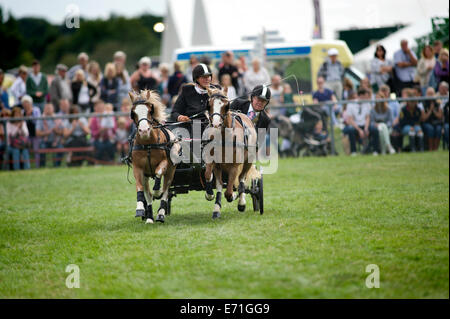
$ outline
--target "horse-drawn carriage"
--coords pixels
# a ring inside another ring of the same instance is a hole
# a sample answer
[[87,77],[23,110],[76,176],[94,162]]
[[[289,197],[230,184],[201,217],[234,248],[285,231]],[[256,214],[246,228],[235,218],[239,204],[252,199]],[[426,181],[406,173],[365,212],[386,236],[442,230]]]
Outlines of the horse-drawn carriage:
[[[204,161],[200,159],[201,163],[181,163],[176,167],[174,178],[169,189],[167,213],[165,214],[170,215],[172,211],[171,206],[172,198],[177,196],[179,194],[186,194],[190,191],[205,191],[206,180],[205,179],[205,173],[206,165]],[[263,190],[263,176],[261,171],[260,177],[252,179],[245,189],[245,193],[251,195],[252,201],[253,211],[257,212],[258,210],[262,215],[264,211]],[[224,174],[224,185],[227,185],[229,177]],[[215,177],[214,179],[213,185],[215,185]]]
[[[140,217],[148,223],[153,223],[153,216],[152,205],[153,199],[162,199],[156,218],[156,222],[164,222],[166,215],[170,215],[172,210],[171,206],[173,197],[191,191],[205,191],[205,198],[210,201],[216,198],[213,214],[213,219],[220,217],[222,190],[225,186],[224,194],[228,202],[239,199],[238,206],[239,211],[244,211],[246,206],[245,195],[250,193],[254,211],[264,212],[263,189],[263,181],[262,172],[257,170],[254,164],[256,157],[256,152],[252,153],[249,149],[257,149],[257,140],[256,131],[251,121],[244,114],[232,112],[229,108],[229,102],[222,92],[215,92],[211,97],[210,109],[204,112],[204,119],[210,128],[214,128],[216,132],[222,132],[219,139],[212,139],[221,142],[225,128],[229,128],[234,139],[231,146],[227,141],[219,146],[223,152],[215,152],[220,155],[220,160],[205,160],[204,153],[213,154],[215,150],[207,152],[203,150],[212,140],[205,140],[179,136],[175,130],[183,123],[171,123],[167,121],[164,111],[165,107],[160,101],[158,95],[149,91],[142,91],[138,95],[130,93],[130,97],[133,103],[131,116],[137,127],[137,133],[133,145],[132,159],[133,173],[136,181],[137,199],[136,217]],[[173,161],[174,157],[179,159],[184,149],[183,143],[187,143],[193,151],[195,141],[200,147],[200,153],[189,152],[187,161]],[[222,154],[227,153],[227,147],[232,149],[232,161],[228,162],[222,159]],[[151,193],[149,185],[149,178],[155,178],[155,184]],[[244,143],[236,142],[237,137],[246,142]],[[243,162],[238,161],[239,154],[242,155]],[[163,176],[164,182],[161,190],[161,182]],[[217,196],[212,193],[215,187]]]

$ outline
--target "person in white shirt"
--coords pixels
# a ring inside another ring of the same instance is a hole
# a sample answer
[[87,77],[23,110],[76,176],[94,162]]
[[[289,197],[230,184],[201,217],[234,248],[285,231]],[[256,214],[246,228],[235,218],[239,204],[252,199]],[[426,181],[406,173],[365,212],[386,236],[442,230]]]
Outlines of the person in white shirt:
[[283,104],[284,102],[284,89],[282,85],[282,80],[280,75],[276,74],[272,76],[271,83],[271,94],[272,92],[271,100],[269,106],[270,113],[272,117],[279,115],[286,115],[286,108],[271,108],[271,106],[279,106]]
[[234,100],[237,96],[235,87],[232,85],[231,76],[228,74],[223,74],[220,80],[220,84],[225,91],[227,92],[227,96],[229,100]]
[[252,61],[252,68],[249,69],[245,72],[244,77],[244,84],[246,88],[247,92],[252,92],[253,88],[259,85],[266,85],[270,83],[270,77],[267,71],[264,67],[261,66],[261,62],[258,58],[254,58]]
[[20,65],[18,76],[11,87],[10,91],[13,96],[15,100],[14,104],[20,104],[21,98],[26,95],[26,82],[28,74],[28,70],[23,64],[21,67]]
[[[379,154],[379,134],[377,128],[370,124],[371,102],[366,103],[348,103],[346,111],[346,116],[348,124],[344,129],[343,133],[348,135],[350,142],[351,154],[352,156],[356,155],[356,141],[359,140],[369,139],[369,147],[372,151],[374,156]],[[358,96],[359,100],[370,100],[370,94],[368,90],[361,88],[358,92]]]

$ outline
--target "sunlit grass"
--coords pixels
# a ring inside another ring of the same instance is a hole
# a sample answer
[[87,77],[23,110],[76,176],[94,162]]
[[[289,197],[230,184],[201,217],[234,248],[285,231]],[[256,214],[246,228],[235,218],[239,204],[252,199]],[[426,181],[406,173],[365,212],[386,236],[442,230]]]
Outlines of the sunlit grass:
[[[0,297],[5,298],[449,298],[449,152],[370,157],[336,157],[280,160],[277,174],[264,176],[265,213],[261,216],[251,210],[251,199],[245,213],[237,212],[237,202],[230,204],[224,201],[221,220],[212,221],[211,217],[214,203],[205,201],[203,192],[194,192],[174,198],[172,215],[166,218],[166,224],[146,225],[134,217],[136,195],[134,186],[126,182],[126,167],[92,167],[49,169],[0,173]],[[367,264],[378,264],[380,271],[380,289],[368,289],[365,285]],[[71,263],[80,267],[80,289],[68,289],[65,284],[68,274],[64,270]]]

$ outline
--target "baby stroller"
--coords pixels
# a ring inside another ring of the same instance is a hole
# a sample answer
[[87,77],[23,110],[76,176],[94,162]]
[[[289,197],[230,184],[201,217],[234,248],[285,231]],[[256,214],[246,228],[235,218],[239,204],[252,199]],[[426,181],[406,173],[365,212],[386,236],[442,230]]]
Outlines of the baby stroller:
[[291,116],[291,121],[293,124],[293,128],[297,135],[301,137],[301,143],[298,143],[297,150],[296,149],[297,156],[326,156],[331,153],[331,144],[328,135],[328,131],[326,123],[328,123],[328,116],[326,112],[319,107],[305,107],[300,114]]

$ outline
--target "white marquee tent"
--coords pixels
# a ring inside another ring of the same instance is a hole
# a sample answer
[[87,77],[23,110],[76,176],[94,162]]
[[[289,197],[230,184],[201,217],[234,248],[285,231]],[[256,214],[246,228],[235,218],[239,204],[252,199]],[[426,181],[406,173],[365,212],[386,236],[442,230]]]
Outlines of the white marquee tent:
[[[279,36],[289,42],[306,41],[312,38],[314,23],[313,0],[282,0],[272,1],[250,0],[168,0],[165,21],[166,29],[163,34],[161,58],[165,63],[172,60],[173,49],[199,45],[236,45],[242,42],[242,37],[258,35],[263,29],[279,31]],[[336,39],[336,31],[354,28],[367,28],[387,26],[398,24],[411,24],[428,19],[433,16],[448,16],[448,0],[321,0],[321,9],[323,39]]]

